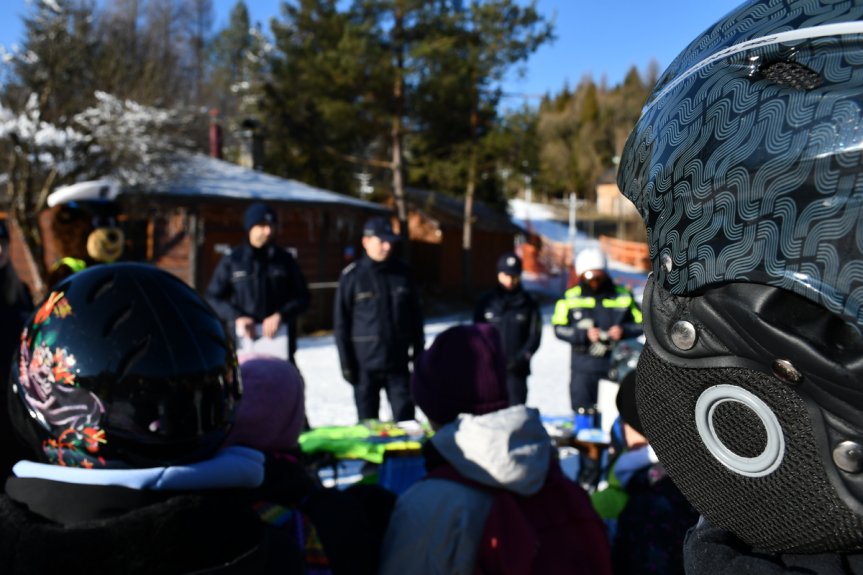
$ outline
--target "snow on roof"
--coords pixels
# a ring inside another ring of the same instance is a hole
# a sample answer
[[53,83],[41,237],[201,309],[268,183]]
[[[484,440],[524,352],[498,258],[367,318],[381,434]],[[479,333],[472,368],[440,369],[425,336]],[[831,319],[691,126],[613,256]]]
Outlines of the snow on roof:
[[216,197],[309,203],[332,203],[345,204],[378,211],[390,211],[385,207],[377,204],[319,188],[297,181],[259,172],[234,164],[204,155],[192,155],[172,180],[164,184],[152,187],[151,193],[182,196]]

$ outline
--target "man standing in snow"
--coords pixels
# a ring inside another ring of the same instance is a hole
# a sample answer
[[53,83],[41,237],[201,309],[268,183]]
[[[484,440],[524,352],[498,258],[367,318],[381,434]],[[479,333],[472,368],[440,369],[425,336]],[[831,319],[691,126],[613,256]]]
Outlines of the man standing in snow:
[[244,215],[244,228],[247,242],[233,248],[219,263],[206,291],[207,299],[225,323],[235,331],[238,340],[274,339],[281,334],[285,336],[286,348],[278,350],[268,349],[268,353],[293,361],[296,348],[296,317],[308,308],[310,297],[305,279],[292,254],[272,243],[277,214],[267,205],[257,201],[249,206]]
[[588,248],[581,251],[576,259],[575,266],[579,278],[577,284],[565,292],[564,297],[557,301],[552,321],[556,337],[572,344],[570,392],[571,405],[574,412],[595,406],[597,399],[599,379],[607,376],[610,365],[610,356],[612,345],[621,339],[635,337],[641,333],[642,314],[629,290],[614,284],[607,271],[607,259],[599,249]]
[[509,252],[503,254],[497,262],[498,282],[496,287],[482,296],[475,307],[474,323],[489,323],[496,326],[501,336],[507,371],[506,378],[510,405],[525,404],[527,397],[527,378],[530,373],[530,359],[539,347],[542,328],[542,321],[538,303],[521,285],[522,261],[515,253]]
[[359,420],[378,419],[381,389],[385,388],[395,421],[414,420],[415,412],[408,385],[410,376],[409,361],[415,363],[424,348],[423,318],[419,297],[407,264],[390,257],[393,244],[397,239],[387,218],[374,216],[364,225],[362,243],[365,255],[342,270],[334,305],[334,329],[343,377],[353,386]]

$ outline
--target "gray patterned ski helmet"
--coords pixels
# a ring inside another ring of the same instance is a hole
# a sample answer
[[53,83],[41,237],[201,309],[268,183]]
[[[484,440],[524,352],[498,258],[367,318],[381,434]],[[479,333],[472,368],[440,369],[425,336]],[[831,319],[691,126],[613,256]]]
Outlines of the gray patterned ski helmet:
[[646,220],[655,279],[674,294],[687,294],[723,282],[744,281],[772,285],[792,290],[842,316],[863,332],[863,153],[863,4],[806,0],[795,2],[749,2],[730,14],[689,45],[663,73],[625,147],[618,182],[623,193],[635,203]]
[[646,345],[637,368],[636,398],[643,430],[676,484],[711,524],[728,529],[754,548],[779,552],[848,551],[863,547],[863,237],[863,2],[789,1],[748,1],[696,38],[662,74],[625,146],[617,181],[623,193],[637,206],[646,223],[653,271],[644,296]]

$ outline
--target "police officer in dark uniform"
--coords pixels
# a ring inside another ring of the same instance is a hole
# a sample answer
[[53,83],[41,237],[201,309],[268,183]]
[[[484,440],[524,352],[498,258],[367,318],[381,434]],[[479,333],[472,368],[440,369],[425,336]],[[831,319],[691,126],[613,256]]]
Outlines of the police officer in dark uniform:
[[342,271],[334,305],[335,335],[343,376],[353,386],[359,420],[379,418],[380,391],[385,388],[395,421],[414,420],[415,410],[409,389],[409,362],[417,360],[424,348],[423,319],[419,296],[406,263],[390,257],[393,244],[397,239],[388,220],[382,217],[373,217],[364,226],[362,242],[365,254]]
[[293,362],[296,349],[296,318],[309,308],[309,293],[305,279],[296,261],[289,252],[275,245],[272,240],[276,218],[274,211],[264,203],[257,202],[250,205],[244,214],[244,229],[247,238],[246,242],[233,248],[219,263],[206,291],[207,299],[227,325],[239,336],[256,337],[256,324],[260,324],[262,335],[267,338],[276,335],[282,325],[286,323],[289,347],[285,357]]
[[572,344],[570,394],[573,412],[594,407],[597,401],[599,379],[608,375],[612,345],[619,340],[640,335],[642,315],[630,292],[623,287],[615,285],[607,271],[607,259],[599,249],[588,248],[581,251],[576,259],[575,265],[579,278],[578,284],[566,291],[563,298],[557,301],[552,321],[556,337]]
[[488,323],[497,327],[501,337],[507,365],[507,386],[510,405],[525,404],[527,397],[527,378],[530,373],[530,359],[539,347],[542,328],[542,321],[538,303],[521,285],[522,261],[516,254],[510,252],[502,255],[497,262],[497,287],[482,295],[475,308],[474,323]]

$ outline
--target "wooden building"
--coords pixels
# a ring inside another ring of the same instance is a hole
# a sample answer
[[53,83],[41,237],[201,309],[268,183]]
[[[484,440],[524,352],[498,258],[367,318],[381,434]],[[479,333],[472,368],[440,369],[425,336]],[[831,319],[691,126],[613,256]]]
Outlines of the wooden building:
[[[184,166],[173,179],[145,190],[121,191],[116,200],[120,207],[120,227],[125,231],[126,245],[123,260],[150,262],[176,275],[201,292],[205,290],[219,259],[233,246],[245,241],[242,218],[246,207],[255,200],[270,204],[278,215],[274,241],[293,252],[309,284],[312,294],[311,309],[301,318],[302,331],[331,328],[334,291],[341,269],[362,251],[359,247],[363,224],[372,214],[389,214],[390,210],[383,206],[310,186],[294,180],[280,178],[203,155],[189,156]],[[45,262],[48,267],[62,256],[85,257],[85,242],[58,239],[54,220],[63,206],[54,206],[40,215],[45,242]],[[13,234],[12,258],[15,266],[23,280],[32,286],[33,282],[21,248]]]
[[462,247],[464,214],[464,200],[428,190],[410,188],[406,191],[409,207],[410,257],[417,281],[426,286],[427,291],[443,295],[465,295],[471,298],[496,284],[496,263],[499,256],[506,251],[513,251],[517,238],[526,234],[524,230],[511,222],[509,215],[479,201],[474,202],[471,261],[471,273],[465,294],[464,251]]

